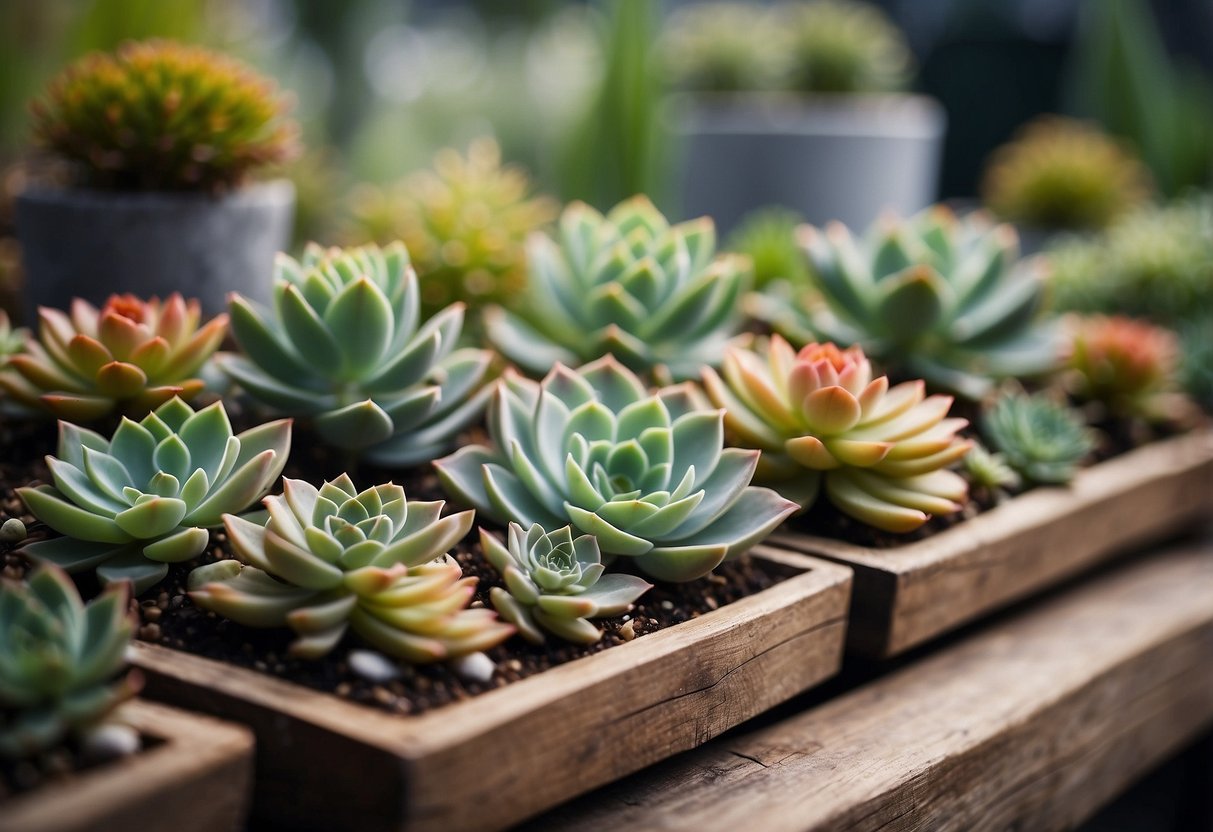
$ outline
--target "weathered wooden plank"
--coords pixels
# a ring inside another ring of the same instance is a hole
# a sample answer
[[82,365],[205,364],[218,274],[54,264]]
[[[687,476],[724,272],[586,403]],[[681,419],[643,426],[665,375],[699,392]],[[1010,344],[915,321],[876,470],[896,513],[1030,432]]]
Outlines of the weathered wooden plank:
[[1213,508],[1213,431],[1206,430],[1147,446],[1081,472],[1069,488],[1040,488],[940,534],[893,549],[873,549],[806,535],[782,534],[774,540],[779,545],[852,565],[856,572],[847,650],[870,657],[883,658],[895,655],[1144,543],[1162,540],[1207,516]]
[[534,821],[531,828],[546,830],[713,830],[760,829],[769,832],[824,830],[1059,830],[1071,828],[1137,778],[1213,724],[1213,542],[1189,544],[1127,566],[1018,615],[854,691],[780,723],[718,741],[570,804]]
[[246,728],[137,699],[127,707],[131,725],[156,743],[136,756],[96,768],[64,784],[57,784],[14,798],[0,805],[0,828],[8,832],[98,832],[102,830],[137,830],[141,832],[219,832],[243,829],[252,782],[253,736]]
[[138,645],[135,662],[149,675],[148,694],[251,725],[258,739],[256,815],[296,829],[500,829],[580,793],[703,742],[834,674],[841,662],[851,571],[835,564],[762,548],[757,552],[787,578],[769,589],[696,619],[476,697],[416,716],[391,715],[260,674],[154,646]]

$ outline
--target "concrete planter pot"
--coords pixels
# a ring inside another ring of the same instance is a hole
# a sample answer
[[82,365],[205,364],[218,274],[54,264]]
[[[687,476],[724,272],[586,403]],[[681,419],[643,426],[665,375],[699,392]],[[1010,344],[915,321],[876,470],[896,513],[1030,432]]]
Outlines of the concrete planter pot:
[[294,208],[294,185],[281,180],[253,185],[218,197],[191,193],[124,193],[30,186],[16,199],[16,227],[22,247],[25,276],[25,310],[28,321],[36,320],[37,306],[65,307],[73,296],[98,304],[113,292],[130,292],[142,297],[165,296],[174,291],[200,299],[206,316],[225,310],[227,293],[237,291],[258,300],[268,301],[274,255],[289,244]]
[[781,204],[798,211],[814,225],[837,219],[852,228],[863,228],[887,208],[907,215],[934,202],[946,124],[945,112],[935,100],[919,95],[836,95],[802,96],[754,93],[745,95],[685,96],[671,101],[671,126],[683,150],[682,205],[685,216],[711,215],[726,233],[749,211],[768,204]]

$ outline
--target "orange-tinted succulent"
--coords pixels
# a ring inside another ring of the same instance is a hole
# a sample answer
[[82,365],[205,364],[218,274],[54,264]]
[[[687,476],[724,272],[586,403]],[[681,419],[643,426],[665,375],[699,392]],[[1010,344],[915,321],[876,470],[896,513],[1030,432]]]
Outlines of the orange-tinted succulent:
[[1123,316],[1104,316],[1095,315],[1074,319],[1069,365],[1072,371],[1074,392],[1083,399],[1102,402],[1116,415],[1151,419],[1165,418],[1174,402],[1179,351],[1176,336],[1170,331],[1147,322]]

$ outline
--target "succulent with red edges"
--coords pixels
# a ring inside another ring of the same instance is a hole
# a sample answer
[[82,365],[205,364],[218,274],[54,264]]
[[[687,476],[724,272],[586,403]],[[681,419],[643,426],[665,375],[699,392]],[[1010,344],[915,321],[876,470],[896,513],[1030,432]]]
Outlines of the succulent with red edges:
[[1180,414],[1183,404],[1177,394],[1178,340],[1173,332],[1146,322],[1122,316],[1093,316],[1073,319],[1073,340],[1068,364],[1072,372],[1072,390],[1080,399],[1102,402],[1114,416],[1138,417],[1153,421]]

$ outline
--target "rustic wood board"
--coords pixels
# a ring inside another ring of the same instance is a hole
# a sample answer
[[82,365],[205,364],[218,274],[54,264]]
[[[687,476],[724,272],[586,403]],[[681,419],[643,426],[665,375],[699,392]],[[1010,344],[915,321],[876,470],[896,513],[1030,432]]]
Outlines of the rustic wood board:
[[246,728],[137,699],[128,706],[129,721],[145,737],[159,742],[131,758],[98,767],[68,782],[33,791],[0,804],[0,828],[8,832],[99,832],[103,830],[129,830],[133,832],[221,832],[242,829],[249,802],[253,770],[253,736]]
[[936,535],[895,548],[875,549],[802,534],[782,533],[772,540],[778,545],[848,564],[855,572],[847,651],[872,658],[887,658],[1063,580],[1091,566],[1144,543],[1163,540],[1213,513],[1213,430],[1204,430],[1144,447],[1081,472],[1069,488],[1038,488]]
[[835,564],[762,547],[756,551],[772,571],[789,577],[769,589],[689,621],[464,701],[416,716],[393,715],[250,671],[156,646],[137,644],[135,663],[148,675],[148,695],[251,725],[258,740],[254,816],[299,829],[358,829],[483,830],[503,828],[581,793],[699,744],[833,675],[840,666],[850,588],[850,570]]
[[1027,610],[847,694],[773,725],[725,738],[591,794],[531,822],[528,829],[627,832],[642,830],[813,832],[828,830],[1060,830],[1073,828],[1131,783],[1213,726],[1213,542],[1205,540],[1134,563]]

